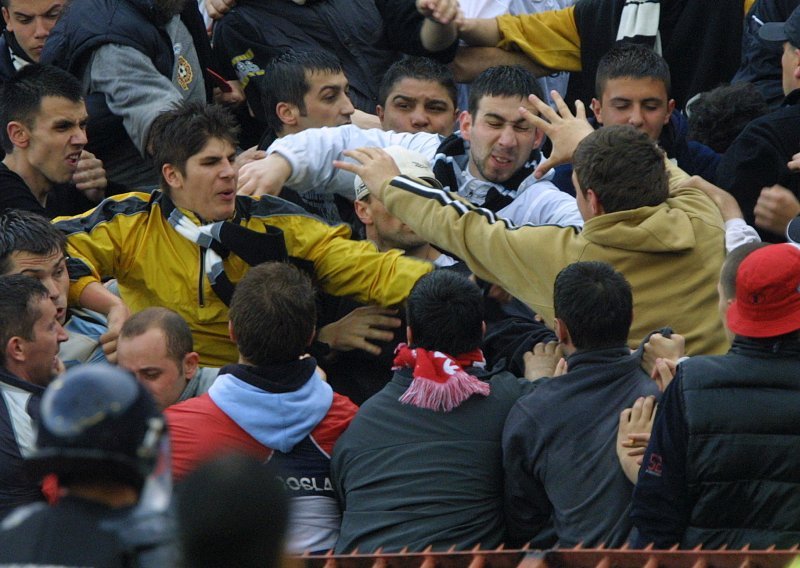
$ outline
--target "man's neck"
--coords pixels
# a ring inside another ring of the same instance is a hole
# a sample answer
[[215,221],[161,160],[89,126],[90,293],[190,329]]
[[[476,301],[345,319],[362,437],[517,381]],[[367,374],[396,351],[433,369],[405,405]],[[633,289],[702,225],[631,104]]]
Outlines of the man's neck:
[[18,150],[10,153],[3,159],[3,163],[10,170],[20,176],[42,207],[46,206],[47,197],[52,188],[52,183],[34,169]]
[[431,262],[433,262],[440,257],[442,253],[428,243],[416,248],[405,251],[405,256],[407,256]]

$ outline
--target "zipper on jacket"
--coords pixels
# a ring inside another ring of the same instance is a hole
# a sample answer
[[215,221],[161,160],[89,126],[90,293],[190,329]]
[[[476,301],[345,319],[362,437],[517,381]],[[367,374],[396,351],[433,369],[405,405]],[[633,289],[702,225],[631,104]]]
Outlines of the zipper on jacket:
[[198,285],[198,299],[200,307],[204,307],[204,294],[203,290],[204,286],[204,276],[205,272],[204,261],[204,249],[200,246],[200,265]]

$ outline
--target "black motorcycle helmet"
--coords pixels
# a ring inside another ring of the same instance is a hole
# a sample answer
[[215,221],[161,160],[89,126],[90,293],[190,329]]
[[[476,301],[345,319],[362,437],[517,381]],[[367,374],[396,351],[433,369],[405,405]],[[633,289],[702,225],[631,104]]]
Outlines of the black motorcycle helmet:
[[157,463],[162,440],[166,432],[165,421],[150,395],[129,372],[107,364],[77,365],[49,385],[42,398],[36,451],[26,459],[26,467],[39,477],[54,472],[62,485],[105,481],[128,484],[141,491],[144,482]]

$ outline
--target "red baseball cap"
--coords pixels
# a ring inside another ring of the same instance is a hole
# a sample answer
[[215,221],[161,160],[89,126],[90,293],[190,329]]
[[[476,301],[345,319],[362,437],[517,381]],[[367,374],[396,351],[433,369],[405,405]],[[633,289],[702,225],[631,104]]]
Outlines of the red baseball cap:
[[738,270],[736,280],[736,296],[727,313],[728,329],[741,336],[758,338],[779,336],[800,329],[800,248],[791,244],[777,244],[758,249],[749,254],[742,262]]

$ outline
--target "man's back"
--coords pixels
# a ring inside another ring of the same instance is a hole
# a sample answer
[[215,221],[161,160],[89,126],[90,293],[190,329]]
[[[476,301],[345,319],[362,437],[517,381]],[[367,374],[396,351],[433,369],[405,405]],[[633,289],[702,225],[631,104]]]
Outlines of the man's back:
[[800,543],[800,523],[796,514],[800,504],[800,467],[796,446],[800,430],[800,396],[797,389],[800,347],[797,341],[767,342],[738,338],[725,356],[693,357],[679,365],[677,375],[665,393],[656,422],[636,489],[632,514],[639,531],[641,544],[653,542],[659,547],[679,543],[683,549],[701,544],[708,548],[728,547],[734,549],[748,545],[754,548],[778,547],[786,548]]
[[501,431],[506,414],[518,397],[531,387],[507,373],[496,374],[490,381],[491,391],[488,397],[474,395],[450,412],[435,412],[398,401],[412,382],[410,373],[399,371],[387,386],[363,405],[349,428],[337,443],[331,464],[334,486],[343,508],[342,530],[335,551],[371,551],[380,547],[387,551],[400,549],[421,550],[430,545],[440,549],[473,547],[478,544],[485,548],[495,547],[505,540],[502,506]]
[[640,369],[640,360],[623,347],[580,352],[568,357],[569,373],[561,377],[541,380],[536,390],[519,401],[509,414],[504,431],[503,450],[506,484],[506,516],[511,545],[521,545],[533,539],[540,545],[552,544],[536,539],[552,518],[559,546],[568,547],[582,543],[586,546],[607,545],[615,548],[625,543],[632,524],[627,518],[627,507],[633,486],[626,478],[617,460],[615,444],[620,411],[632,405],[637,397],[658,394],[657,385]]
[[52,507],[45,504],[34,504],[17,510],[0,524],[0,564],[96,566],[115,567],[140,566],[144,568],[170,565],[177,560],[177,552],[172,542],[174,535],[174,524],[167,515],[156,515],[136,518],[133,508],[114,509],[96,502],[68,496]]

